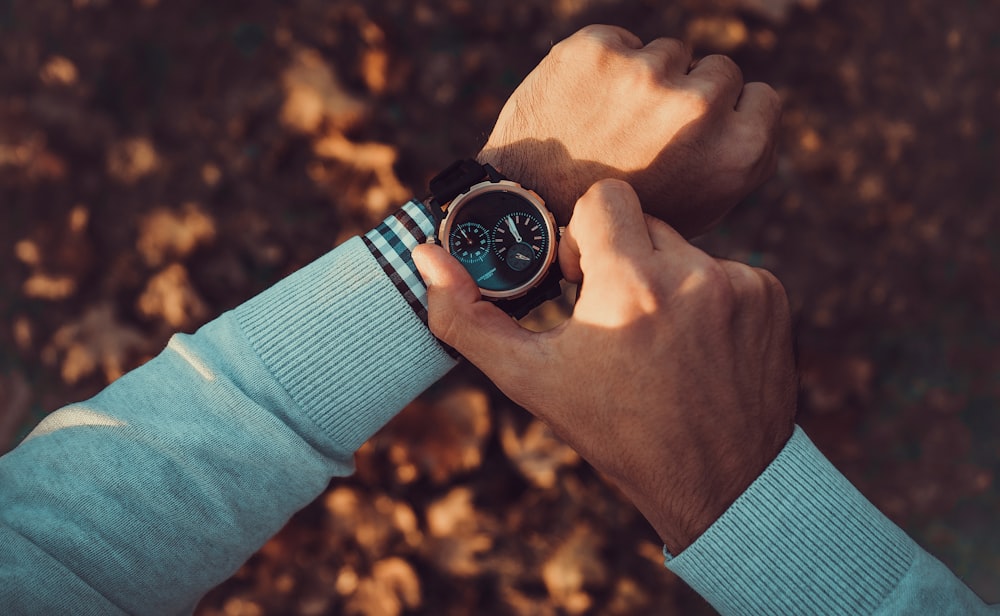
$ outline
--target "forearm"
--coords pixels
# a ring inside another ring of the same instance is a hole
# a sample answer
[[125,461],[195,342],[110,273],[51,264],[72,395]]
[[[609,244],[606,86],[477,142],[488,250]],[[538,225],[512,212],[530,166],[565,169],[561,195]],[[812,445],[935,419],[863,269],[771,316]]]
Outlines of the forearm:
[[16,612],[111,611],[170,613],[189,611],[204,592],[231,574],[296,511],[318,495],[332,476],[351,473],[353,452],[413,398],[454,365],[360,238],[355,238],[192,335],[176,335],[161,355],[111,385],[94,399],[54,412],[18,448],[0,460],[0,604]]
[[800,428],[771,465],[704,534],[674,559],[668,558],[667,565],[724,614],[889,614],[912,613],[959,614],[994,613],[940,562],[933,558],[868,502],[816,449]]

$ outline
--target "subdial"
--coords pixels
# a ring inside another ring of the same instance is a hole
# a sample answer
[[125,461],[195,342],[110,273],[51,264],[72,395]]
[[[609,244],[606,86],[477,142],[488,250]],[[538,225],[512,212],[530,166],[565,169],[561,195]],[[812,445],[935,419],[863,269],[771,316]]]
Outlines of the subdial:
[[481,261],[487,254],[489,250],[489,242],[487,230],[480,224],[473,222],[466,222],[456,226],[449,235],[449,252],[460,261],[467,263],[473,263]]
[[522,271],[544,255],[547,247],[547,233],[545,228],[536,216],[522,212],[514,212],[500,219],[494,229],[494,238],[493,243],[495,253],[506,262],[509,267],[516,271]]

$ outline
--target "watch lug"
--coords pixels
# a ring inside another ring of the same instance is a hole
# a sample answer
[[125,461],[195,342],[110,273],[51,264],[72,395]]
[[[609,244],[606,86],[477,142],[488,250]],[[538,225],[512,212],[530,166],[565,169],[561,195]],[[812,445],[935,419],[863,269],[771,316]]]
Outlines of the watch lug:
[[499,181],[508,179],[498,171],[489,163],[485,163],[481,166],[486,172],[491,182],[496,183],[501,182]]

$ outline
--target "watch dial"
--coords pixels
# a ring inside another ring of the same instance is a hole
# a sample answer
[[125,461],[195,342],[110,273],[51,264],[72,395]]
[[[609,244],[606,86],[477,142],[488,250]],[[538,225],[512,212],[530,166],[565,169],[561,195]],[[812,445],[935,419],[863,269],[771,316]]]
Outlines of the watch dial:
[[489,251],[489,240],[488,231],[480,224],[473,222],[465,222],[454,227],[449,238],[449,246],[451,254],[464,263],[473,263],[482,261]]
[[531,201],[512,191],[498,190],[480,194],[460,203],[448,235],[448,249],[466,268],[481,289],[499,292],[510,291],[531,281],[545,265],[551,240],[543,214]]
[[504,260],[513,270],[520,271],[530,266],[531,262],[537,259],[544,259],[545,255],[542,251],[546,245],[543,224],[534,216],[526,212],[520,211],[503,216],[495,226],[493,232],[493,246],[497,256]]

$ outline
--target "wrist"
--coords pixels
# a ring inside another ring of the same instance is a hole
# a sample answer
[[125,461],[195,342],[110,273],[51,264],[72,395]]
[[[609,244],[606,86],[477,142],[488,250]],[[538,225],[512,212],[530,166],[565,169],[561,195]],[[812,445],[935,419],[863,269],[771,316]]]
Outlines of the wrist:
[[488,143],[476,157],[476,161],[482,164],[489,163],[505,176],[534,191],[540,195],[560,226],[567,225],[572,214],[576,200],[589,185],[582,181],[573,177],[573,166],[563,146],[556,143],[525,140],[517,143],[497,146]]
[[709,456],[702,452],[691,457],[686,464],[678,464],[677,456],[672,457],[672,477],[685,479],[646,493],[656,495],[655,501],[649,503],[650,514],[643,512],[670,552],[677,556],[710,528],[757,479],[777,457],[790,437],[794,426],[784,433],[757,447],[745,447],[727,455],[716,449]]

